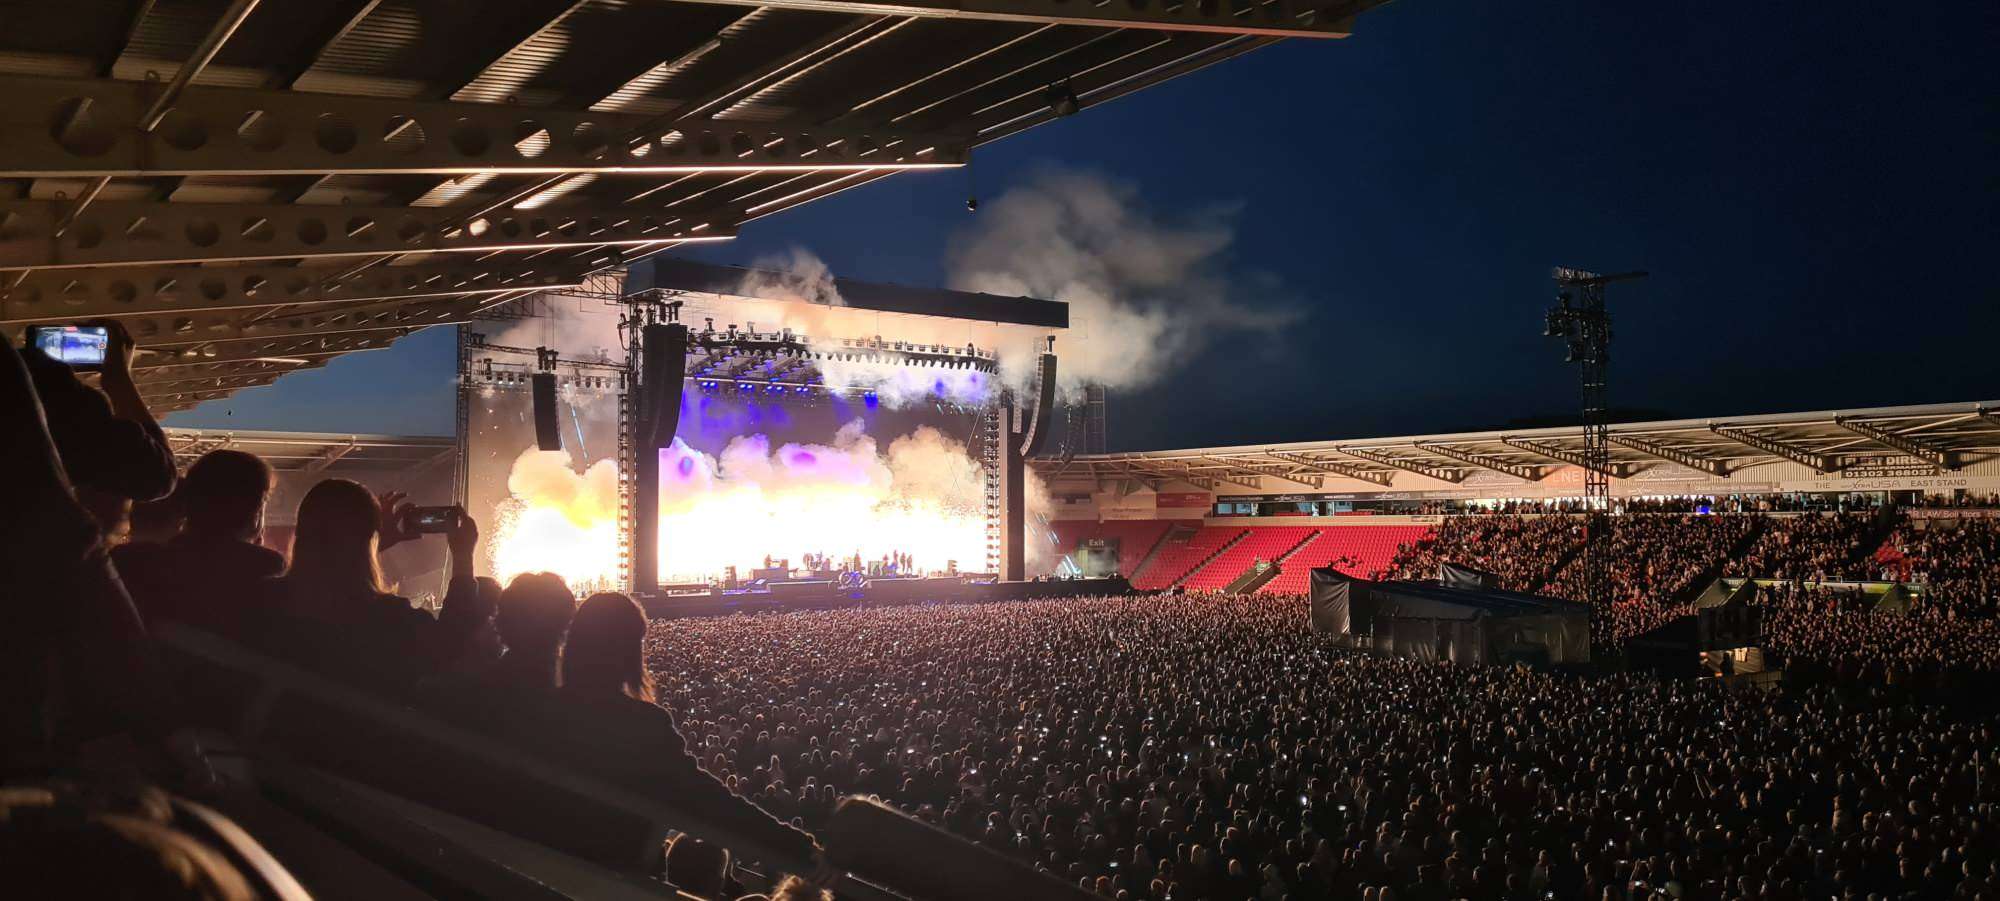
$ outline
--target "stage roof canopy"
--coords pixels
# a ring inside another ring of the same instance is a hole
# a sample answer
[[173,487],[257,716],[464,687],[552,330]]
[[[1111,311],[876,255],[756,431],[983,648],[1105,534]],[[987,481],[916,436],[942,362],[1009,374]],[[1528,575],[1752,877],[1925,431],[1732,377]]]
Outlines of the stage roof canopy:
[[[868,282],[845,278],[827,278],[793,286],[785,284],[802,278],[797,274],[660,258],[636,269],[628,282],[628,291],[657,287],[673,293],[710,295],[723,298],[744,297],[822,304],[850,310],[1024,326],[1046,331],[1067,329],[1069,322],[1067,304],[1058,301]],[[808,296],[827,292],[826,298]]]
[[11,4],[0,30],[0,90],[8,100],[0,141],[0,327],[118,316],[145,346],[141,390],[161,413],[183,408],[434,325],[458,322],[533,292],[597,283],[634,261],[691,242],[727,240],[741,224],[903,170],[961,166],[974,147],[1288,37],[1342,37],[1376,0],[1218,0],[1094,3],[1083,0],[617,0],[320,0],[71,1]]

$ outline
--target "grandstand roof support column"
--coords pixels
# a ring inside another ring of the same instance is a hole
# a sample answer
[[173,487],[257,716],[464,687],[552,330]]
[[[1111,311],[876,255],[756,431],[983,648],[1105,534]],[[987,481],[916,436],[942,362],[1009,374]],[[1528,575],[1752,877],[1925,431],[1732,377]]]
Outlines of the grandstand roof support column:
[[1833,456],[1812,451],[1769,437],[1727,425],[1710,424],[1710,432],[1744,445],[1808,467],[1821,474],[1832,474],[1845,467]]
[[1716,476],[1726,476],[1728,466],[1722,461],[1701,456],[1644,439],[1625,436],[1613,435],[1608,437],[1609,442]]
[[1942,448],[1908,436],[1886,430],[1867,422],[1849,417],[1836,416],[1834,422],[1839,427],[1947,470],[1954,470],[1958,468],[1950,453]]
[[1454,484],[1462,482],[1468,477],[1465,471],[1423,465],[1418,462],[1397,457],[1364,448],[1340,447],[1335,451],[1364,460],[1422,475],[1426,477]]
[[[1205,461],[1234,471],[1253,476],[1278,478],[1316,489],[1323,487],[1325,479],[1315,476],[1300,476],[1285,467],[1271,465],[1247,464],[1206,455]],[[1250,487],[1261,488],[1261,483]]]
[[1543,442],[1509,436],[1503,436],[1500,440],[1503,444],[1560,462],[1576,466],[1588,472],[1596,472],[1607,477],[1625,477],[1629,472],[1608,461],[1601,464],[1594,464],[1583,454]]
[[1270,458],[1293,464],[1306,470],[1369,482],[1386,487],[1390,485],[1393,479],[1391,474],[1362,469],[1339,461],[1308,456],[1296,453],[1273,451],[1266,451],[1263,455]]
[[1511,463],[1494,457],[1473,453],[1445,445],[1419,442],[1414,445],[1419,450],[1459,462],[1530,481],[1539,481],[1549,473],[1546,467]]

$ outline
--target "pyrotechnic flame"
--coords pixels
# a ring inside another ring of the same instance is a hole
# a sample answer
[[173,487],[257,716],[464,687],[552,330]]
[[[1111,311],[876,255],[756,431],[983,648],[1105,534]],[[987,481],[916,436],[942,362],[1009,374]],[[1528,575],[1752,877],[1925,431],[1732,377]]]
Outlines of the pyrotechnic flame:
[[559,574],[577,593],[616,586],[618,575],[618,546],[616,472],[614,460],[600,460],[578,475],[567,451],[544,451],[530,447],[515,460],[507,482],[511,497],[499,506],[488,545],[491,573],[505,585],[520,573],[544,571]]
[[[865,563],[894,553],[908,554],[921,571],[982,570],[985,550],[982,475],[963,445],[926,426],[894,440],[884,454],[856,421],[840,430],[829,445],[788,443],[772,449],[766,436],[757,434],[734,438],[719,456],[711,457],[677,440],[661,453],[660,572],[668,582],[716,578],[732,565],[745,579],[770,556],[801,567],[808,552],[843,560],[858,553]],[[565,453],[530,450],[517,458],[492,547],[492,570],[504,581],[521,572],[547,570],[560,574],[574,586],[611,584],[617,578],[616,483],[611,461],[603,459],[578,476]]]

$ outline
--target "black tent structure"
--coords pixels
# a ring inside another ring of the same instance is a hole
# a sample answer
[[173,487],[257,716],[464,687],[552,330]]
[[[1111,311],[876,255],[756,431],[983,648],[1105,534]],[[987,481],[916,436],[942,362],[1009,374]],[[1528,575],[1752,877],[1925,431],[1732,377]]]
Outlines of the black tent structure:
[[1313,631],[1339,635],[1348,646],[1369,649],[1379,654],[1478,665],[1518,662],[1537,664],[1578,664],[1590,661],[1590,606],[1554,598],[1500,590],[1487,575],[1455,566],[1437,582],[1375,581],[1350,577],[1330,567],[1311,572],[1311,619]]

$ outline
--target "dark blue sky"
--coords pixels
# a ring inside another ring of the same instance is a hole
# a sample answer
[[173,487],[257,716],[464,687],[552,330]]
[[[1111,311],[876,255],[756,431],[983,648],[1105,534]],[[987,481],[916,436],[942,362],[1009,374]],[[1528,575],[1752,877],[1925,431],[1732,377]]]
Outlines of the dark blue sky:
[[[970,182],[989,198],[1052,164],[1126,181],[1162,216],[1228,204],[1240,210],[1231,268],[1276,276],[1284,299],[1309,312],[1281,335],[1215,344],[1160,385],[1112,399],[1113,448],[1133,449],[1450,430],[1574,410],[1574,377],[1540,327],[1552,265],[1651,270],[1652,278],[1614,293],[1613,404],[1692,416],[2000,398],[2000,66],[2000,4],[1955,0],[1893,8],[1844,2],[1616,4],[1577,0],[1514,4],[1403,0],[1363,16],[1353,39],[1283,43],[980,149]],[[740,263],[802,245],[848,277],[942,285],[947,238],[969,220],[965,172],[902,174],[753,224],[705,258]],[[179,425],[424,433],[452,430],[450,331],[435,330],[173,419]]]

